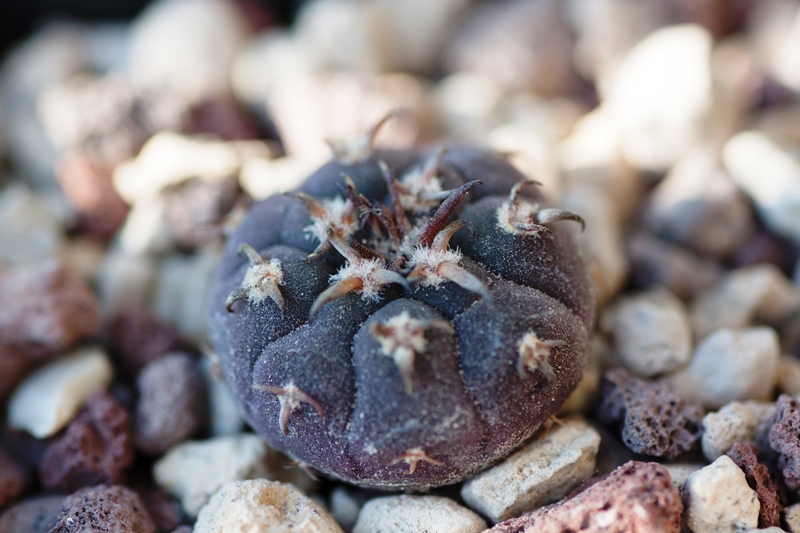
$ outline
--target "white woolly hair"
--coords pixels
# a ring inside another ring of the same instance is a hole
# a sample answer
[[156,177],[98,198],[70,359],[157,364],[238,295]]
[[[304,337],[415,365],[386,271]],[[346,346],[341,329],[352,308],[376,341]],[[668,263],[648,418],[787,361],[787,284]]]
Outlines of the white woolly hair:
[[427,176],[423,168],[418,167],[411,170],[402,177],[400,181],[403,186],[408,190],[408,194],[400,194],[400,200],[402,205],[405,210],[419,213],[428,211],[440,202],[437,200],[426,200],[419,197],[420,194],[425,193],[433,194],[441,192],[442,188],[440,178],[433,176]]
[[261,302],[269,296],[269,292],[265,290],[263,285],[265,281],[271,281],[278,285],[283,284],[283,273],[281,267],[281,260],[274,258],[267,263],[251,265],[246,272],[242,284],[247,290],[247,297],[250,302],[255,303]]
[[360,291],[362,299],[367,299],[377,301],[380,299],[379,293],[383,284],[374,274],[384,269],[384,264],[382,260],[376,258],[374,259],[365,259],[352,263],[348,263],[344,266],[335,274],[331,276],[330,280],[332,284],[351,278],[357,278],[361,279],[363,283],[363,287]]
[[509,233],[516,234],[538,234],[540,230],[535,230],[524,231],[515,226],[515,222],[529,222],[539,212],[539,208],[538,204],[531,203],[519,198],[516,202],[506,201],[496,210],[497,221],[498,227]]
[[339,197],[335,197],[331,199],[325,199],[321,201],[326,213],[324,217],[318,218],[312,217],[312,223],[304,228],[303,231],[307,238],[315,237],[320,243],[327,239],[327,232],[329,228],[340,228],[345,230],[343,233],[348,235],[356,230],[357,222],[355,217],[348,221],[345,212],[352,209],[352,204],[350,200]]
[[417,246],[412,253],[409,262],[412,267],[421,266],[424,279],[421,283],[424,286],[436,286],[447,280],[437,274],[437,269],[442,263],[449,262],[458,263],[462,257],[462,253],[458,250],[446,249],[448,250],[438,250],[427,247]]

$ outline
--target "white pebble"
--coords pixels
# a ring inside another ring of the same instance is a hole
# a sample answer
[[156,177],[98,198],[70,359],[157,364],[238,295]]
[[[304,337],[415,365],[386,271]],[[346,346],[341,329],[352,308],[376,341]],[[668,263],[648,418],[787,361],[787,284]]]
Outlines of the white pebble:
[[789,506],[785,508],[783,513],[784,517],[788,530],[792,533],[800,533],[800,503]]
[[155,280],[156,267],[153,260],[149,256],[128,254],[115,248],[107,253],[100,267],[97,280],[97,285],[100,302],[106,316],[112,316],[117,312],[130,307],[146,307],[150,299]]
[[176,445],[170,450],[154,465],[153,474],[157,484],[180,500],[184,511],[191,516],[195,516],[217,490],[229,482],[249,479],[274,477],[267,468],[269,449],[261,438],[254,434],[240,434],[232,436],[220,437],[203,441],[189,441]]
[[357,520],[361,509],[361,505],[358,500],[351,495],[345,488],[338,486],[331,491],[329,506],[332,514],[337,522],[343,526],[347,531],[351,531]]
[[771,264],[758,264],[735,270],[723,278],[716,284],[696,297],[692,304],[690,311],[691,319],[696,338],[701,339],[719,328],[744,328],[756,321],[776,326],[782,323],[787,317],[800,310],[800,289],[792,284],[778,268]]
[[705,464],[679,463],[666,463],[661,466],[664,466],[670,474],[673,486],[680,491],[682,491],[686,481],[691,474],[706,466]]
[[710,335],[698,345],[688,366],[670,375],[668,379],[683,397],[699,403],[708,409],[717,409],[732,401],[767,399],[774,389],[780,351],[777,334],[771,328],[759,327],[741,330],[721,329]]
[[131,29],[130,74],[134,81],[146,85],[170,90],[194,103],[226,93],[230,87],[230,70],[235,56],[244,43],[249,33],[247,21],[234,3],[217,0],[162,0],[153,3],[134,22]]
[[633,374],[643,377],[649,377],[673,371],[685,366],[691,356],[692,342],[692,332],[687,312],[682,302],[664,288],[647,292],[621,299],[610,311],[609,328],[613,333],[618,353],[619,361]]
[[218,356],[216,354],[203,357],[200,366],[207,385],[209,400],[209,431],[212,436],[232,435],[241,432],[244,421],[241,414],[230,386],[225,379],[219,366]]
[[800,394],[800,360],[793,356],[789,355],[785,355],[780,358],[778,370],[778,387],[780,391],[786,394],[794,396]]
[[563,208],[578,214],[586,220],[586,228],[581,239],[597,270],[597,276],[593,276],[598,297],[598,305],[608,302],[620,291],[627,277],[629,265],[625,251],[621,225],[616,214],[616,207],[612,199],[607,196],[603,187],[585,184],[568,187],[565,191],[562,202]]
[[736,134],[725,145],[723,152],[723,159],[734,181],[752,200],[767,225],[774,231],[792,240],[796,243],[800,243],[800,148],[774,139],[761,132],[747,131]]
[[194,533],[224,533],[231,532],[264,533],[280,531],[305,531],[317,533],[342,533],[342,529],[337,525],[335,521],[323,508],[292,485],[261,479],[256,480],[236,481],[227,483],[220,488],[200,511],[193,529]]
[[195,252],[193,256],[185,257],[177,255],[168,257],[160,264],[156,275],[152,310],[158,318],[175,326],[183,336],[200,344],[207,342],[207,317],[206,312],[208,295],[219,260],[220,251],[209,248]]
[[62,225],[68,221],[62,216],[58,216],[58,210],[54,209],[53,202],[48,203],[41,193],[34,194],[31,190],[21,183],[14,183],[0,191],[0,263],[7,265],[30,265],[43,262],[56,256],[65,248],[66,240]]
[[685,484],[685,498],[686,505],[685,514],[687,526],[695,533],[716,533],[742,531],[757,528],[760,505],[756,492],[749,487],[743,471],[727,456],[722,456],[710,465],[690,475]]
[[732,446],[738,442],[754,443],[762,449],[768,449],[768,434],[771,426],[770,422],[775,409],[775,403],[765,402],[745,401],[747,402],[731,402],[722,407],[719,411],[708,413],[702,421],[703,431],[701,442],[703,453],[708,461],[713,461],[728,452]]
[[113,370],[109,358],[101,348],[91,347],[77,350],[50,363],[27,378],[15,391],[9,401],[8,408],[8,422],[14,428],[25,430],[37,438],[45,438],[53,435],[68,424],[80,409],[84,402],[91,394],[108,386],[112,378]]
[[700,127],[709,117],[713,97],[712,90],[711,55],[713,40],[708,31],[697,25],[681,25],[661,28],[641,40],[625,57],[616,72],[606,102],[602,105],[607,106],[621,132],[621,148],[626,159],[639,169],[664,170],[697,141],[702,132]]
[[485,530],[486,524],[478,515],[447,498],[436,496],[422,496],[401,495],[372,499],[364,505],[352,533],[417,533],[423,531],[430,533],[479,533]]
[[496,523],[560,498],[575,486],[594,472],[596,458],[601,439],[598,433],[584,421],[576,418],[552,427],[547,435],[530,443],[496,466],[467,481],[462,488],[461,494],[468,505]]

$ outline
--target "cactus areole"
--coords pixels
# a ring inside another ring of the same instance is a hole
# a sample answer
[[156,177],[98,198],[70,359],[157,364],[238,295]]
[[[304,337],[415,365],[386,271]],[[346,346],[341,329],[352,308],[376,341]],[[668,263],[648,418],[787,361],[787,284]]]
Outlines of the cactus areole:
[[506,456],[555,413],[578,382],[585,364],[595,304],[590,277],[574,238],[583,222],[577,215],[546,206],[536,183],[528,180],[501,157],[483,149],[459,146],[416,152],[372,151],[369,141],[335,149],[336,157],[309,177],[298,192],[274,196],[253,205],[228,242],[214,284],[210,314],[211,336],[223,369],[248,423],[275,448],[327,475],[366,487],[417,490],[458,482]]

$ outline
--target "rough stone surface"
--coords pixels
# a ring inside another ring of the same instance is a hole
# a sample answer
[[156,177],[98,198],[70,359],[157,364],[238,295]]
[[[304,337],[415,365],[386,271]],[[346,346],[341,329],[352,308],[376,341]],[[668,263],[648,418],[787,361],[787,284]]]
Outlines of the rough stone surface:
[[745,475],[728,456],[722,456],[710,465],[690,475],[684,487],[686,502],[686,524],[694,533],[706,533],[726,531],[738,531],[758,528],[759,504],[756,492],[749,487]]
[[78,411],[88,396],[96,391],[106,388],[112,377],[112,366],[106,354],[100,348],[90,347],[77,350],[48,364],[27,378],[16,390],[8,402],[8,422],[13,427],[26,430],[34,436],[40,438],[51,436],[68,424]]
[[772,425],[769,434],[769,443],[771,448],[779,453],[778,467],[782,470],[784,481],[788,487],[794,490],[800,488],[800,401],[795,398],[786,395],[782,395],[777,399],[775,412],[771,421]]
[[62,225],[64,217],[53,207],[54,202],[49,198],[33,191],[21,183],[11,183],[3,188],[0,194],[0,262],[6,265],[33,265],[55,258],[64,245],[65,237]]
[[347,489],[342,486],[337,486],[331,492],[329,502],[329,507],[331,512],[337,523],[341,525],[346,531],[351,531],[357,521],[362,505],[362,503],[350,493]]
[[204,441],[185,442],[175,446],[160,460],[155,464],[153,472],[157,484],[170,493],[179,498],[186,513],[194,517],[215,492],[227,482],[259,478],[277,479],[281,474],[284,478],[292,474],[290,469],[283,472],[270,470],[268,463],[270,452],[263,440],[255,434],[241,434],[233,436],[221,437]]
[[697,141],[701,124],[709,117],[712,100],[712,77],[711,66],[712,36],[704,29],[695,25],[678,25],[661,28],[651,33],[635,45],[622,61],[614,76],[606,102],[620,136],[621,148],[626,159],[638,168],[653,170],[664,169],[673,163]]
[[69,425],[65,433],[54,440],[47,449],[39,465],[39,477],[45,489],[56,492],[71,492],[85,486],[100,484],[114,484],[120,481],[124,471],[134,460],[130,418],[128,412],[106,391],[98,391],[88,398],[83,409]]
[[641,232],[628,239],[627,248],[631,263],[631,274],[636,285],[646,288],[665,287],[681,299],[688,300],[696,293],[713,285],[722,276],[722,270],[716,262],[708,258],[699,256],[684,248]]
[[175,329],[167,324],[156,319],[146,308],[138,306],[128,306],[118,311],[114,316],[109,326],[108,334],[113,348],[112,353],[119,369],[124,376],[133,377],[147,364],[172,351],[179,349],[182,345],[181,340]]
[[661,289],[623,298],[613,307],[608,318],[610,329],[613,333],[620,362],[633,374],[642,377],[649,377],[673,371],[683,366],[689,361],[692,347],[691,328],[685,307],[676,297],[666,290]]
[[800,394],[800,361],[797,357],[785,355],[780,357],[777,374],[778,387],[781,392],[790,395],[796,395]]
[[738,269],[728,274],[711,288],[697,296],[691,307],[691,321],[697,339],[702,339],[720,328],[746,328],[756,321],[778,327],[790,316],[800,310],[800,290],[773,264],[757,264]]
[[673,484],[679,491],[682,491],[685,482],[692,473],[703,468],[706,464],[680,463],[668,463],[663,465],[669,473]]
[[571,66],[571,57],[574,41],[563,12],[558,3],[551,0],[539,2],[529,2],[516,0],[503,6],[487,4],[474,11],[464,26],[458,31],[449,48],[445,58],[446,66],[453,71],[471,71],[478,72],[495,81],[506,90],[529,90],[544,95],[558,94],[568,90],[574,76]]
[[661,464],[631,461],[625,464],[574,497],[522,516],[500,523],[487,531],[495,533],[562,533],[569,530],[591,533],[643,533],[657,531],[667,533],[676,533],[680,532],[681,514],[683,507],[678,490],[671,484],[669,473]]
[[338,526],[333,518],[318,504],[291,485],[273,481],[260,479],[229,482],[222,486],[200,511],[194,527],[194,533],[223,533],[235,531],[246,531],[254,533],[267,533],[275,531],[312,531],[322,533],[341,533],[342,529]]
[[163,88],[177,94],[191,102],[198,102],[217,95],[224,94],[229,90],[229,68],[236,54],[249,34],[246,20],[236,5],[217,0],[208,1],[194,0],[170,0],[155,3],[139,16],[131,28],[130,73],[133,80],[146,86]]
[[0,377],[0,395],[7,393],[18,383],[19,377],[32,366],[49,358],[67,348],[75,342],[96,332],[101,323],[99,306],[87,284],[55,263],[45,263],[33,267],[16,269],[0,276],[0,308],[5,310],[0,317],[0,351],[3,355],[2,370]]
[[722,153],[724,162],[734,181],[753,201],[757,209],[767,225],[774,231],[792,240],[796,243],[800,242],[800,149],[785,142],[758,131],[744,131],[735,135],[726,143]]
[[0,449],[0,510],[8,503],[21,495],[28,480],[27,472],[16,460],[2,449]]
[[783,508],[780,502],[775,484],[770,476],[767,466],[758,462],[756,454],[758,450],[753,444],[736,443],[727,454],[740,469],[744,472],[749,486],[756,491],[760,505],[758,519],[758,528],[766,528],[781,525],[780,514]]
[[0,515],[0,531],[7,533],[48,533],[54,524],[62,508],[63,496],[52,495],[54,496],[42,496],[22,501],[10,507]]
[[137,381],[139,400],[136,410],[135,431],[136,447],[145,454],[154,455],[163,453],[171,446],[196,434],[205,424],[207,419],[208,403],[206,384],[197,362],[193,357],[183,353],[173,353],[152,361],[139,374]]
[[447,498],[436,496],[422,496],[400,495],[372,499],[363,506],[352,533],[409,533],[421,531],[427,531],[431,533],[478,533],[485,530],[486,524],[478,515]]
[[224,378],[217,355],[206,353],[199,363],[205,380],[208,393],[208,410],[209,419],[208,424],[210,436],[232,435],[241,432],[244,424],[243,419],[230,386]]
[[583,420],[574,419],[551,428],[548,432],[516,452],[501,463],[467,481],[462,488],[461,495],[469,506],[496,523],[561,498],[580,482],[589,477],[595,471],[595,461],[600,442],[600,435]]
[[132,489],[119,485],[100,485],[82,489],[64,499],[61,511],[49,533],[82,533],[86,532],[109,533],[156,533],[156,527],[139,496]]
[[703,454],[709,461],[713,461],[726,453],[735,443],[752,443],[762,450],[768,450],[769,446],[768,441],[772,418],[775,411],[775,403],[765,402],[745,401],[747,402],[731,402],[722,407],[719,411],[709,413],[703,418],[702,425],[703,429],[701,443]]
[[659,235],[669,240],[680,243],[700,253],[725,258],[742,246],[754,232],[755,224],[751,210],[744,195],[735,187],[727,173],[721,167],[716,151],[701,147],[690,151],[680,158],[654,190],[645,209],[645,216],[650,228]]
[[601,383],[601,402],[598,412],[598,418],[605,423],[622,423],[622,440],[634,452],[673,459],[693,449],[700,439],[700,428],[703,412],[699,406],[693,403],[684,401],[665,381],[651,382],[631,376],[622,368],[606,372]]
[[708,409],[717,409],[732,401],[753,400],[763,400],[769,398],[775,386],[780,349],[777,334],[771,328],[758,327],[740,330],[722,329],[710,335],[698,345],[688,366],[670,375],[668,379],[682,397],[701,404]]
[[783,514],[786,525],[789,532],[794,533],[800,533],[800,503],[794,504],[785,508]]

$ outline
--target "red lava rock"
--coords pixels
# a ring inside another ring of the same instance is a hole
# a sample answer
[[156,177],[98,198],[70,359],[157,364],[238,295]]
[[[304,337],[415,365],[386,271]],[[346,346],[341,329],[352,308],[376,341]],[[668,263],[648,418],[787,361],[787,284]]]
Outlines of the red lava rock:
[[109,330],[110,341],[117,365],[123,375],[132,378],[149,363],[172,351],[180,349],[184,344],[176,330],[171,326],[160,321],[148,310],[142,307],[127,307],[116,314],[110,323]]
[[42,484],[47,490],[69,492],[82,487],[102,483],[116,484],[121,478],[124,471],[133,461],[133,447],[129,414],[108,391],[99,391],[88,399],[83,409],[70,424],[64,434],[53,441],[46,451],[39,466],[39,473]]
[[0,309],[4,310],[0,315],[0,337],[3,345],[22,348],[29,354],[51,354],[66,348],[74,342],[96,332],[101,320],[98,302],[86,283],[57,264],[50,263],[39,266],[20,268],[0,278]]
[[781,395],[776,402],[776,409],[772,419],[772,424],[769,435],[769,442],[772,449],[779,453],[778,465],[782,472],[785,484],[792,490],[800,489],[800,401],[788,395]]
[[130,208],[118,194],[112,183],[113,166],[108,166],[81,150],[73,150],[62,155],[56,169],[57,178],[70,203],[74,206],[80,215],[80,231],[104,242],[111,239],[124,222]]
[[99,533],[156,533],[156,528],[143,503],[135,491],[120,485],[100,485],[82,489],[64,499],[61,511],[49,533],[82,533],[86,532]]
[[701,436],[701,423],[704,413],[702,408],[698,405],[686,402],[665,382],[652,382],[631,376],[625,369],[618,368],[605,373],[601,385],[601,404],[598,411],[598,417],[602,422],[611,424],[622,422],[622,440],[633,452],[659,457],[673,459],[692,450],[697,444]]
[[4,533],[48,533],[54,524],[61,510],[64,497],[59,495],[37,497],[20,502],[10,507],[0,517],[0,530]]
[[631,461],[623,465],[573,498],[537,510],[531,513],[501,523],[486,531],[497,533],[543,533],[572,531],[614,533],[648,533],[652,532],[679,533],[683,507],[678,490],[673,486],[668,471],[660,464]]
[[776,487],[766,466],[757,461],[757,447],[750,443],[736,443],[727,454],[745,474],[749,486],[756,491],[760,504],[758,528],[780,527],[780,514],[783,508],[779,500]]
[[0,397],[13,390],[28,369],[62,351],[78,340],[94,334],[99,328],[101,319],[98,302],[86,283],[57,264],[52,263],[31,267],[22,268],[5,274],[0,277],[0,335]]
[[0,508],[4,507],[6,504],[20,496],[24,490],[27,483],[27,474],[24,468],[19,465],[17,461],[2,449],[0,449]]
[[137,448],[145,454],[156,455],[164,452],[171,446],[197,433],[205,425],[208,409],[207,391],[205,382],[196,360],[187,354],[172,353],[150,363],[140,373],[137,379],[140,400],[136,409],[135,438]]

